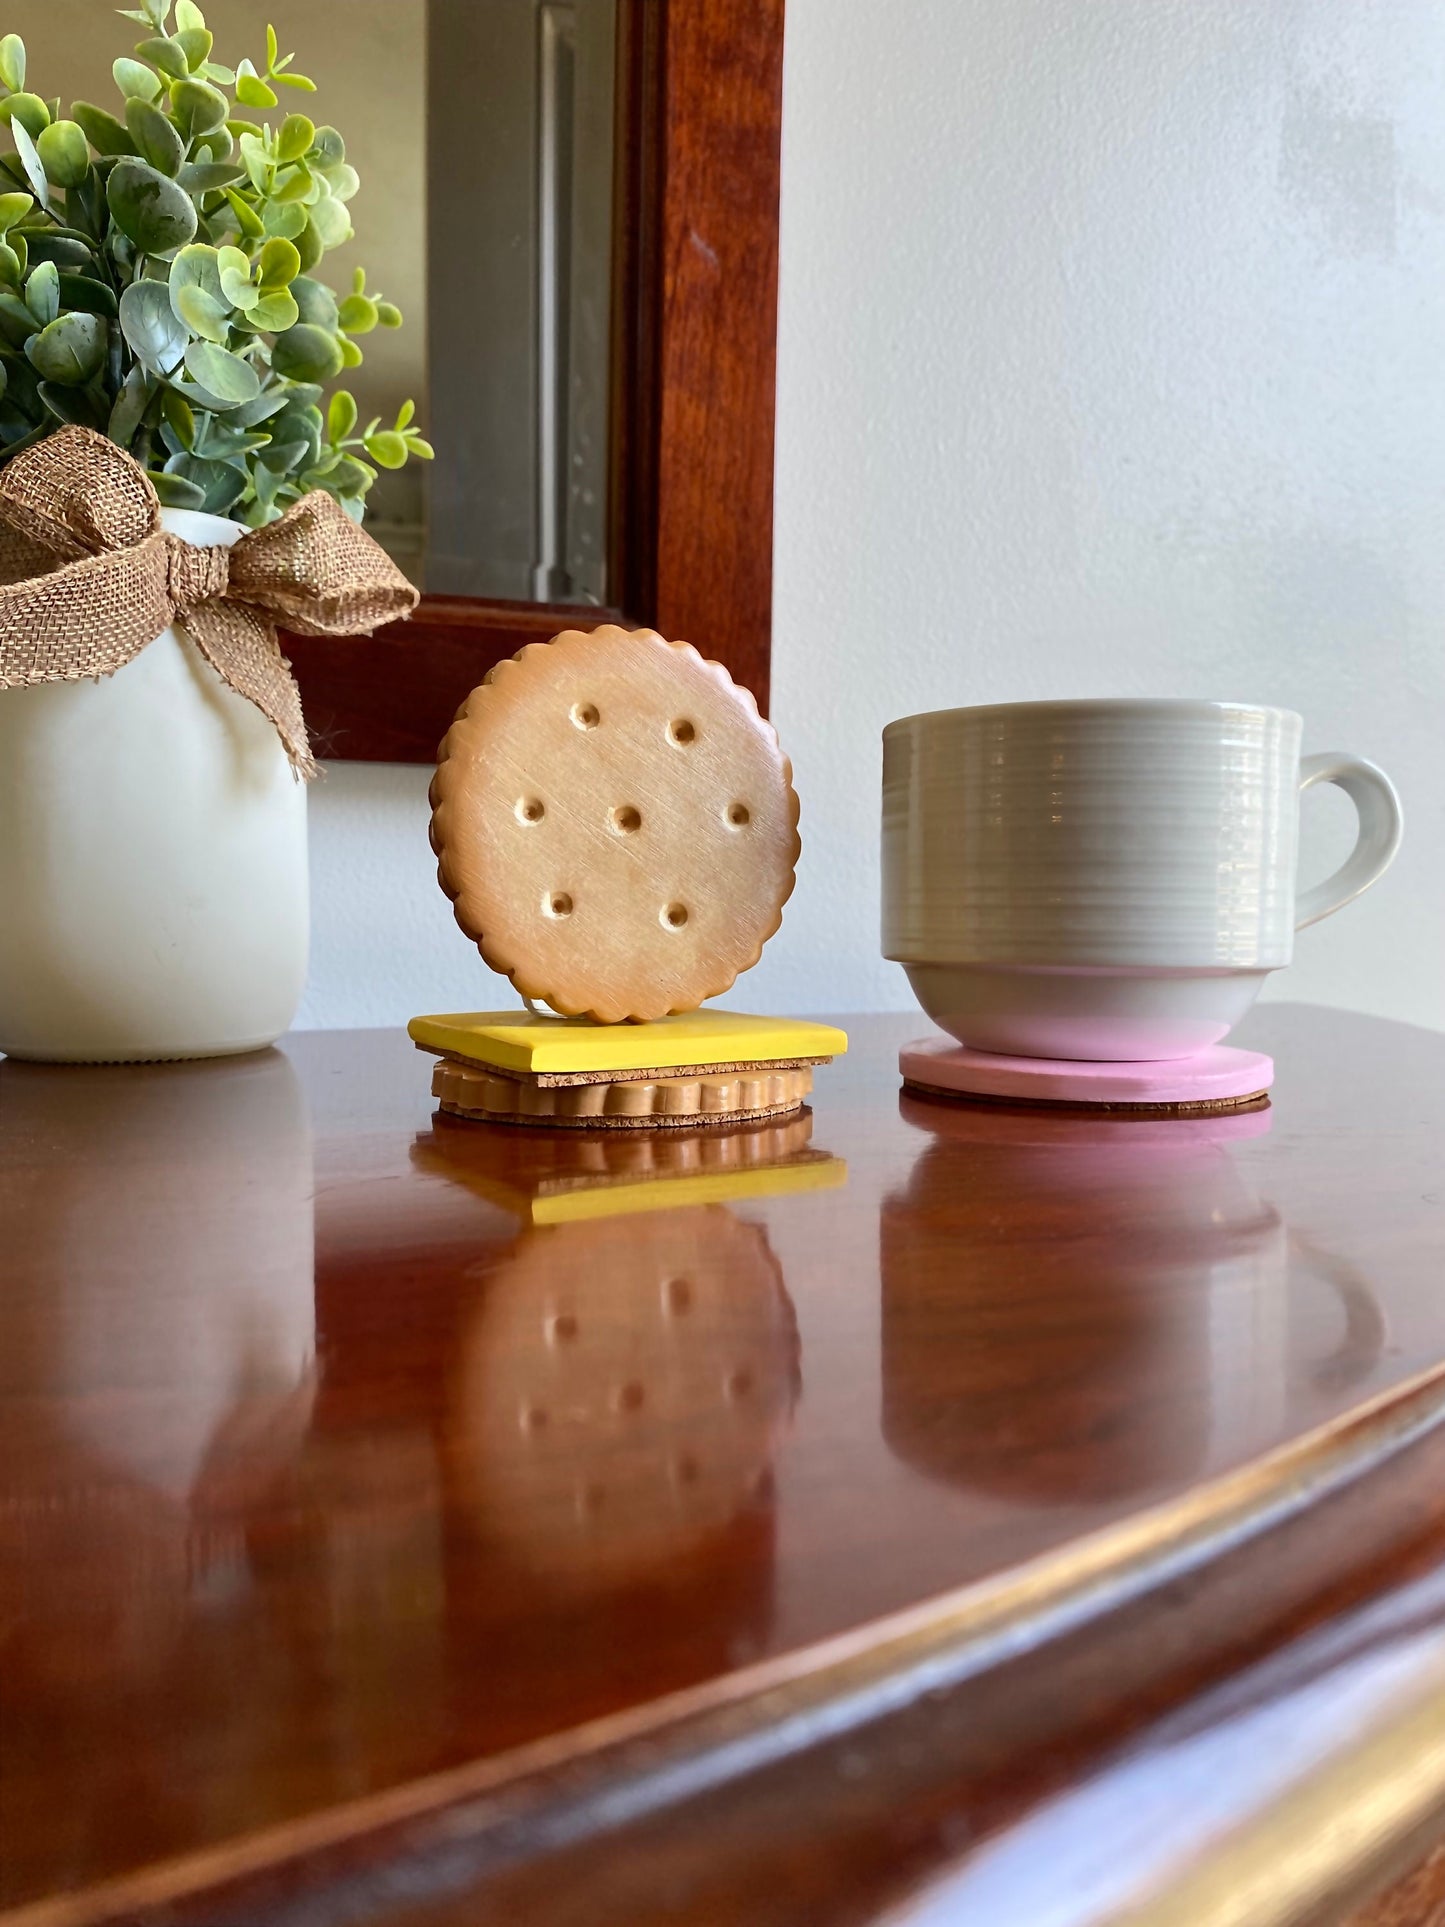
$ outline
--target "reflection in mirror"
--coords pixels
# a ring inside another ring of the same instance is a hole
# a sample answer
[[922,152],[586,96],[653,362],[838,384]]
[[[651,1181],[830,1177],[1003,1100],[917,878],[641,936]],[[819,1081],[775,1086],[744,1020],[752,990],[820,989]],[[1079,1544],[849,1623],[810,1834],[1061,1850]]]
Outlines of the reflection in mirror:
[[[281,94],[276,110],[241,109],[276,126],[293,109],[340,130],[361,188],[349,205],[355,236],[323,257],[316,276],[344,297],[356,266],[404,315],[400,329],[379,328],[357,341],[365,360],[338,380],[355,394],[362,426],[375,416],[388,427],[409,399],[437,457],[380,474],[367,499],[367,526],[420,588],[454,595],[599,603],[607,598],[616,0],[274,0],[263,10],[248,0],[206,0],[202,8],[220,62],[250,58],[264,69],[266,20],[318,91]],[[119,111],[112,62],[145,34],[102,0],[50,0],[20,21],[36,85]]]

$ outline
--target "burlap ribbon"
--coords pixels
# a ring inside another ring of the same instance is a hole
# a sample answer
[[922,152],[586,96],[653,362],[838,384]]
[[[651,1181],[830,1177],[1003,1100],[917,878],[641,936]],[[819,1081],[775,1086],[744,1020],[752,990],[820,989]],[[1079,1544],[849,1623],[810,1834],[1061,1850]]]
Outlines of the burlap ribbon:
[[195,547],[161,529],[157,494],[137,462],[108,439],[84,427],[66,426],[0,469],[0,689],[108,676],[130,661],[176,619],[229,687],[255,704],[276,727],[295,771],[305,779],[315,774],[297,687],[278,642],[277,625],[304,635],[353,635],[411,613],[418,594],[376,543],[323,491],[310,492],[275,522],[241,536],[231,548]]

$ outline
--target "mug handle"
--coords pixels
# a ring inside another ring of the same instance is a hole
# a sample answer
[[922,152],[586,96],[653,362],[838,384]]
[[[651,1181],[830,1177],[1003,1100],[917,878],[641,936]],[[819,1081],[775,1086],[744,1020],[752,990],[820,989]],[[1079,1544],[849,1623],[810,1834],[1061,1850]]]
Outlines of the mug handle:
[[1324,752],[1301,759],[1300,794],[1320,782],[1335,782],[1352,798],[1358,814],[1358,837],[1349,858],[1333,875],[1298,896],[1296,929],[1303,929],[1338,910],[1376,882],[1390,864],[1399,848],[1403,825],[1401,806],[1394,786],[1382,770],[1366,760],[1337,752]]

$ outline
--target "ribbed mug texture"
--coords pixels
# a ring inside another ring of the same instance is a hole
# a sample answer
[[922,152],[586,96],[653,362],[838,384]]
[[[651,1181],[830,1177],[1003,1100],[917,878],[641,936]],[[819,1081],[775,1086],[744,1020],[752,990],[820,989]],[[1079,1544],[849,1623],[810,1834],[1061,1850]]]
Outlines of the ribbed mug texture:
[[896,961],[1240,970],[1280,968],[1293,956],[1302,719],[1291,710],[1220,703],[1127,701],[1034,703],[935,712],[894,721],[883,733],[883,950]]

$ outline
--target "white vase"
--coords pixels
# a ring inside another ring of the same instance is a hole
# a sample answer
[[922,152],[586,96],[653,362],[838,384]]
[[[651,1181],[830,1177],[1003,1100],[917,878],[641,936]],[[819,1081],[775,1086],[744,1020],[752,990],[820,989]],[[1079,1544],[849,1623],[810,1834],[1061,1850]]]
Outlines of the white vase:
[[[110,678],[0,692],[0,1052],[47,1061],[110,1062],[204,1057],[248,1051],[272,1043],[291,1023],[305,984],[308,934],[306,786],[294,779],[279,736],[259,710],[224,684],[180,627],[171,627]],[[164,527],[197,546],[230,546],[243,532],[238,523],[198,512],[164,509]]]

